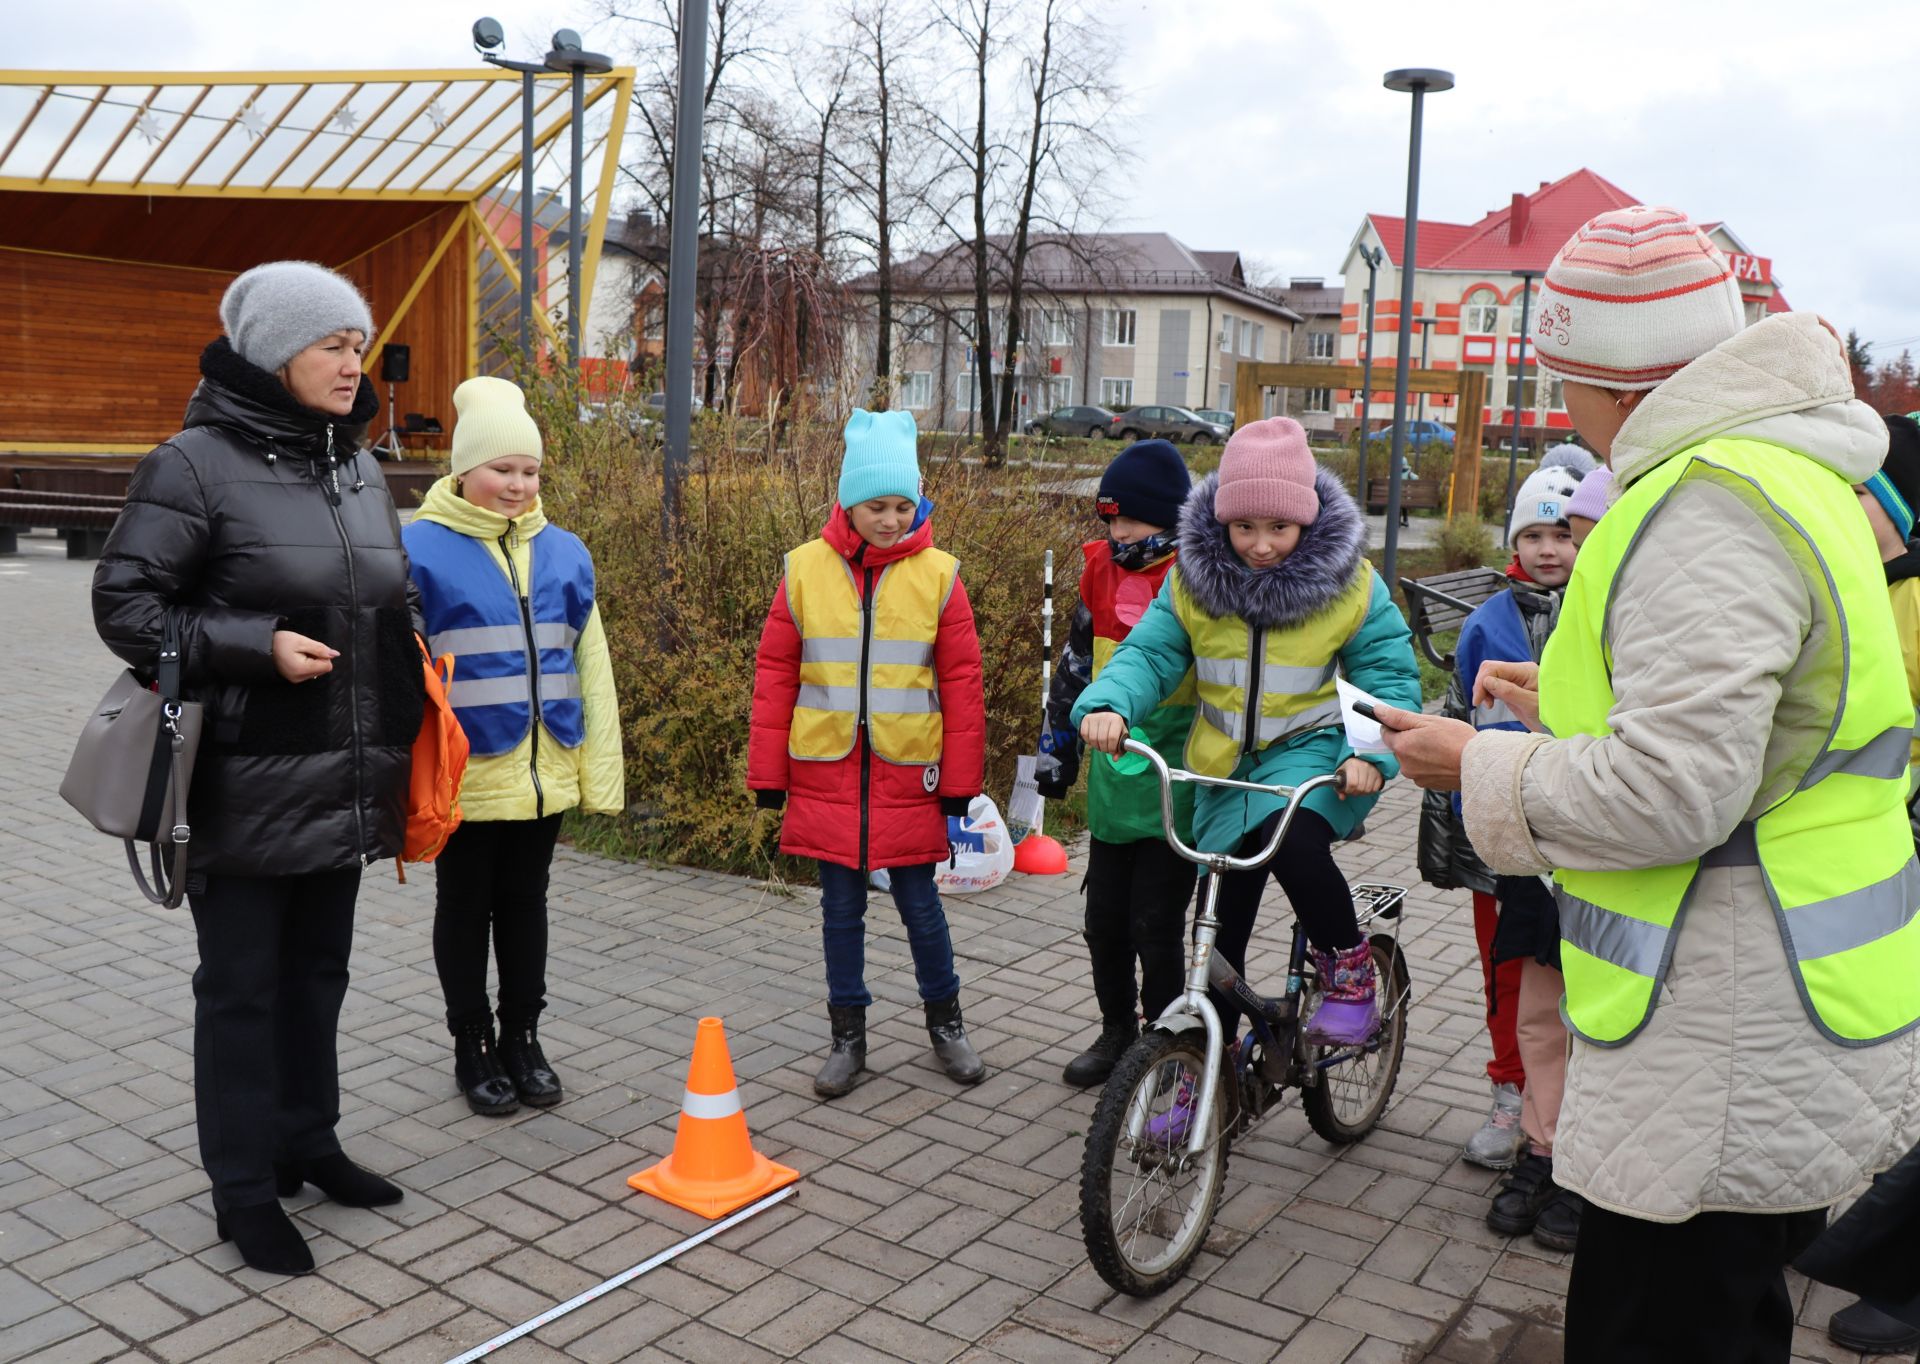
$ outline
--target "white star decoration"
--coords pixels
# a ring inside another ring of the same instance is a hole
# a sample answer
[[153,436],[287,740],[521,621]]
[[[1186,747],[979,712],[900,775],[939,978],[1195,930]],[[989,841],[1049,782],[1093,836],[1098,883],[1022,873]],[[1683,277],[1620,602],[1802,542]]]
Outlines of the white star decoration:
[[352,134],[359,120],[357,115],[348,106],[343,106],[331,115],[331,120],[335,125],[338,131],[344,134]]
[[239,111],[237,119],[250,140],[264,136],[266,130],[264,118],[250,102]]
[[444,130],[450,121],[440,101],[436,99],[430,103],[425,112],[434,129],[436,134]]
[[162,136],[160,126],[150,110],[143,109],[135,121],[134,130],[149,144],[157,144]]

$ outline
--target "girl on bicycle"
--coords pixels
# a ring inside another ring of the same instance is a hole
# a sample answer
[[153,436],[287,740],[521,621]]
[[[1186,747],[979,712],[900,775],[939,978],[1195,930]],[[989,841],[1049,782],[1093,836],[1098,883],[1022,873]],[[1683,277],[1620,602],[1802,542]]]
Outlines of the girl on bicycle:
[[[1242,427],[1228,440],[1219,471],[1200,482],[1181,509],[1178,560],[1151,606],[1072,709],[1085,743],[1108,754],[1119,752],[1130,723],[1151,713],[1193,669],[1200,694],[1183,762],[1195,772],[1264,784],[1294,785],[1337,770],[1345,776],[1344,792],[1322,788],[1307,797],[1270,866],[1308,936],[1324,993],[1305,1029],[1309,1043],[1328,1046],[1364,1045],[1380,1022],[1373,960],[1331,845],[1353,833],[1398,765],[1387,753],[1356,756],[1346,742],[1334,685],[1336,671],[1383,702],[1419,709],[1421,690],[1408,627],[1364,553],[1365,523],[1338,479],[1316,467],[1300,424],[1278,416]],[[1269,838],[1287,803],[1277,796],[1205,786],[1197,797],[1193,827],[1200,850],[1252,853]],[[1218,951],[1241,971],[1266,876],[1253,871],[1224,876],[1218,898]],[[1236,1027],[1239,1011],[1216,992],[1214,1002],[1227,1029]]]

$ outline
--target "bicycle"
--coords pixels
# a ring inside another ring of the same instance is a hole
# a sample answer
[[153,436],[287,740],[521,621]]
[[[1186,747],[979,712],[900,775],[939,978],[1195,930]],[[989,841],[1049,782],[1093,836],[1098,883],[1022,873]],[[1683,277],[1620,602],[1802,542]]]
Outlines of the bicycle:
[[[1220,873],[1264,868],[1274,855],[1304,797],[1327,785],[1342,786],[1338,773],[1316,777],[1295,787],[1259,784],[1174,770],[1149,746],[1129,737],[1123,747],[1149,762],[1159,777],[1165,833],[1174,852],[1209,871],[1196,918],[1185,990],[1121,1057],[1101,1093],[1087,1137],[1081,1175],[1081,1222],[1090,1261],[1106,1283],[1129,1296],[1152,1296],[1178,1281],[1203,1246],[1220,1200],[1230,1144],[1273,1109],[1288,1089],[1297,1089],[1312,1131],[1336,1145],[1357,1141],[1375,1126],[1391,1097],[1404,1053],[1411,981],[1396,935],[1407,889],[1373,882],[1353,886],[1357,917],[1372,949],[1381,1001],[1381,1029],[1365,1047],[1308,1045],[1301,1022],[1321,987],[1299,924],[1293,926],[1285,994],[1263,997],[1213,949]],[[1195,851],[1177,836],[1172,793],[1175,781],[1279,795],[1288,802],[1269,843],[1251,858]],[[1235,1045],[1230,1065],[1219,1015],[1208,996],[1208,984],[1237,1000],[1253,1027],[1245,1046]]]

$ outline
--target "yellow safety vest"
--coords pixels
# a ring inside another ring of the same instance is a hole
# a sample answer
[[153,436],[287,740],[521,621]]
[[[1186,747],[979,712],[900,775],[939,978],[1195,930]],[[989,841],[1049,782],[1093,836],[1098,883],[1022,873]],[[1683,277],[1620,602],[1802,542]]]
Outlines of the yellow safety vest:
[[1204,775],[1228,777],[1242,757],[1307,731],[1342,723],[1334,682],[1338,654],[1364,624],[1371,598],[1374,569],[1365,562],[1330,605],[1305,622],[1282,629],[1254,628],[1242,617],[1209,615],[1187,589],[1179,564],[1172,571],[1173,608],[1191,643],[1199,703],[1184,755],[1187,768]]
[[[785,597],[802,639],[798,697],[790,726],[789,755],[799,761],[837,761],[852,753],[860,724],[866,724],[874,755],[900,765],[937,764],[942,751],[943,727],[934,663],[934,646],[940,617],[957,580],[958,560],[932,546],[876,569],[856,568],[823,540],[815,539],[788,553],[785,568]],[[857,572],[871,582],[865,597]]]
[[1758,865],[1785,950],[1808,1014],[1825,1036],[1844,1045],[1867,1045],[1905,1031],[1920,1021],[1920,873],[1905,813],[1908,751],[1914,720],[1880,561],[1854,494],[1842,478],[1805,456],[1766,442],[1720,437],[1689,448],[1634,482],[1584,544],[1541,669],[1542,721],[1554,736],[1607,736],[1613,702],[1607,616],[1615,584],[1644,524],[1682,481],[1708,481],[1733,493],[1768,525],[1805,579],[1816,617],[1796,687],[1831,716],[1827,741],[1785,793],[1720,847],[1682,864],[1627,871],[1558,871],[1566,1018],[1573,1031],[1595,1045],[1620,1046],[1644,1028],[1657,1000],[1697,873],[1702,866]]

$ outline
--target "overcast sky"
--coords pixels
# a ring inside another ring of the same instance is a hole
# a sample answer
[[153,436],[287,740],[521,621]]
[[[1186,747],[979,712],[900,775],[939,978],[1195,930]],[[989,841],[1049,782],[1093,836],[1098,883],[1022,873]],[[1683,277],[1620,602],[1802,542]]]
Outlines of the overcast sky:
[[[1671,204],[1704,221],[1725,220],[1757,254],[1768,256],[1789,299],[1875,341],[1882,352],[1920,346],[1920,153],[1920,29],[1907,2],[1780,0],[1609,0],[1608,4],[1287,3],[1283,0],[1103,0],[1124,50],[1115,70],[1135,158],[1113,185],[1112,226],[1166,230],[1197,249],[1236,249],[1286,274],[1333,276],[1365,211],[1400,212],[1404,204],[1408,99],[1380,87],[1383,71],[1408,64],[1452,69],[1459,86],[1428,101],[1421,216],[1470,222],[1522,191],[1586,165],[1647,202]],[[336,0],[320,6],[225,0],[88,0],[8,7],[6,63],[22,68],[221,69],[470,65],[467,29],[482,12],[501,19],[517,52],[534,53],[557,24],[579,27],[592,39],[597,0]]]

